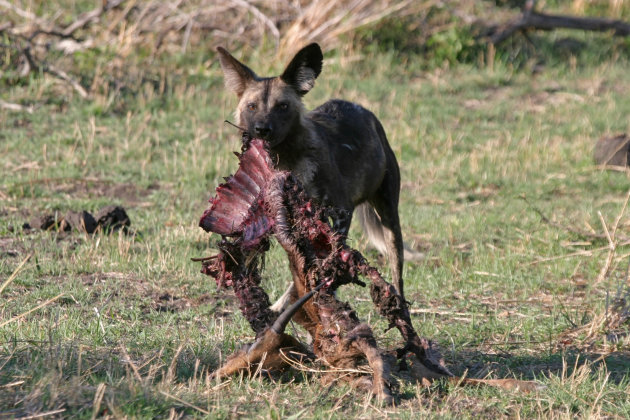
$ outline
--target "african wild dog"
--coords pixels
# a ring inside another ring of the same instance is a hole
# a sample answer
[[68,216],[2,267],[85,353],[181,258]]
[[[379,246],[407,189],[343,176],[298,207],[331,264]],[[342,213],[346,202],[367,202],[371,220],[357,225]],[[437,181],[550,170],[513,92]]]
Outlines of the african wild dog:
[[[335,222],[337,231],[345,235],[349,230],[352,214],[355,208],[369,239],[378,250],[388,256],[393,283],[400,294],[404,297],[402,275],[404,247],[399,220],[398,209],[400,185],[400,172],[395,156],[387,140],[383,127],[374,114],[357,104],[337,99],[331,100],[307,113],[301,98],[311,90],[322,68],[323,55],[319,46],[313,42],[298,52],[279,77],[260,77],[221,47],[217,49],[227,88],[236,93],[239,99],[236,111],[236,124],[253,137],[263,139],[268,145],[272,156],[280,169],[291,171],[300,181],[309,195],[323,203],[347,211],[348,217]],[[290,297],[291,288],[275,306],[273,310],[280,310]]]

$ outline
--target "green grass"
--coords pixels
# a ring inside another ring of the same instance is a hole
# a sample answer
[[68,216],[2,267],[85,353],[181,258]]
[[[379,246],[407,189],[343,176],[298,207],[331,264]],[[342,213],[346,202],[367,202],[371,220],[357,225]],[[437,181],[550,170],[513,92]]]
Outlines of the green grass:
[[[490,388],[457,388],[438,383],[427,389],[418,384],[400,382],[395,407],[378,407],[369,397],[342,384],[326,388],[319,383],[320,374],[295,372],[282,380],[235,378],[218,384],[207,377],[239,345],[252,340],[252,331],[241,316],[230,291],[219,290],[190,258],[210,254],[215,239],[196,226],[211,193],[223,176],[235,172],[239,135],[222,120],[229,119],[237,101],[223,89],[221,72],[213,60],[183,68],[170,75],[163,95],[147,84],[130,93],[88,101],[51,94],[62,89],[55,80],[42,76],[7,90],[6,100],[37,103],[34,114],[0,111],[0,284],[4,283],[29,252],[34,254],[0,296],[0,331],[0,413],[13,417],[45,413],[60,417],[91,418],[93,414],[145,418],[185,415],[215,418],[239,416],[270,418],[432,417],[455,418],[502,417],[630,417],[629,342],[627,336],[616,344],[604,343],[604,330],[590,347],[568,333],[606,311],[606,300],[624,280],[628,246],[618,246],[610,276],[595,282],[607,256],[607,242],[542,222],[534,206],[559,225],[603,234],[598,211],[610,227],[621,209],[630,184],[625,173],[599,171],[592,165],[592,146],[601,135],[629,131],[630,93],[626,57],[587,56],[573,63],[556,60],[536,74],[498,58],[493,67],[464,65],[422,71],[422,56],[399,63],[395,54],[379,53],[350,64],[331,55],[313,92],[304,98],[309,108],[332,96],[361,102],[381,118],[400,163],[403,181],[400,210],[406,240],[427,250],[427,262],[405,265],[406,285],[418,332],[437,341],[454,373],[477,377],[538,379],[547,388],[529,396]],[[94,211],[110,202],[126,206],[136,235],[88,235],[22,231],[22,224],[41,212]],[[400,340],[395,332],[383,333],[385,324],[368,301],[368,291],[349,286],[341,292],[370,323],[383,347],[393,347]],[[284,254],[276,246],[267,260],[264,284],[273,298],[281,294],[289,277]],[[280,64],[259,66],[263,53],[251,66],[262,73],[282,71]],[[23,317],[9,321],[61,293],[63,297]],[[616,235],[629,236],[630,224],[624,215]],[[354,230],[351,243],[365,251],[359,230]]]

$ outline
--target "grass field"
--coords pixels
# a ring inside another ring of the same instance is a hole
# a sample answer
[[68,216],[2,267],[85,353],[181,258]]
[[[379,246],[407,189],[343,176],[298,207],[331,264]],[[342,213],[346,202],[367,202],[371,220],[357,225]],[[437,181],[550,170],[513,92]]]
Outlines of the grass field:
[[[489,388],[457,388],[440,382],[429,388],[400,381],[395,407],[382,407],[343,383],[321,386],[319,372],[295,372],[281,381],[236,377],[220,383],[207,378],[228,354],[253,337],[230,291],[219,290],[190,258],[209,255],[216,238],[203,233],[197,223],[215,186],[236,169],[240,135],[227,124],[237,100],[224,91],[221,72],[212,52],[173,58],[157,84],[139,82],[134,92],[82,100],[45,74],[4,90],[2,99],[36,105],[33,113],[0,111],[0,418],[35,416],[74,418],[114,417],[159,418],[197,417],[304,418],[442,417],[447,418],[630,418],[630,341],[627,322],[611,331],[606,323],[618,296],[630,301],[628,279],[630,223],[624,208],[630,186],[628,174],[594,167],[591,150],[600,136],[630,131],[630,84],[627,48],[615,52],[607,36],[581,35],[588,51],[576,57],[549,50],[546,63],[525,62],[517,69],[500,56],[490,62],[426,68],[422,56],[402,56],[385,52],[349,57],[336,53],[327,54],[323,73],[305,101],[310,108],[333,96],[363,103],[381,119],[401,167],[403,181],[400,210],[406,240],[427,253],[427,261],[405,266],[406,287],[418,332],[439,342],[448,366],[457,374],[472,377],[535,379],[547,387],[535,394],[521,394]],[[132,234],[97,235],[22,230],[22,224],[38,214],[83,210],[93,211],[111,203],[123,205],[130,214]],[[349,286],[341,293],[373,327],[382,348],[395,347],[400,337],[389,331],[370,303],[368,291]],[[281,294],[289,277],[284,254],[276,246],[267,260],[264,284],[273,299]],[[244,59],[261,74],[279,74],[283,66],[262,51]],[[353,231],[351,242],[376,263],[380,257],[367,249],[358,229]],[[603,234],[619,221],[610,243]]]

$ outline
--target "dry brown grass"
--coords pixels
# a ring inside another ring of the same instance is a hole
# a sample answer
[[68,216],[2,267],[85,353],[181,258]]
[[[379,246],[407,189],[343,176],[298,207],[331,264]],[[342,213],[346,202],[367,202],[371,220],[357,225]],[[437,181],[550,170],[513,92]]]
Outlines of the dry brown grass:
[[[73,91],[83,98],[96,99],[99,104],[107,107],[111,101],[113,89],[127,88],[146,78],[150,68],[163,79],[161,64],[172,56],[195,51],[207,51],[209,56],[218,44],[232,50],[272,49],[281,61],[309,42],[319,42],[325,51],[339,47],[343,37],[349,37],[361,28],[378,23],[381,19],[417,15],[419,20],[425,17],[428,10],[437,4],[437,0],[354,0],[340,3],[334,0],[314,0],[306,2],[291,0],[181,0],[174,1],[107,0],[93,9],[77,14],[76,5],[56,7],[46,3],[35,6],[31,3],[0,0],[0,10],[7,19],[0,19],[0,35],[9,42],[0,44],[3,57],[0,61],[0,69],[12,71],[15,78],[25,79],[28,75],[43,73],[50,76],[64,93]],[[0,108],[19,111],[32,109],[22,105],[1,101]],[[100,63],[94,68],[77,66],[77,58],[81,63],[81,52],[87,61],[94,60]],[[160,92],[165,88],[161,81]],[[37,14],[32,8],[37,6]]]
[[[630,321],[630,262],[628,262],[625,273],[617,282],[617,289],[615,295],[611,297],[607,294],[604,310],[593,315],[591,321],[583,325],[577,326],[564,332],[558,339],[558,347],[570,347],[603,353],[603,354],[627,348],[630,343],[630,337],[627,332]],[[629,190],[624,202],[610,229],[600,212],[598,214],[608,242],[607,253],[599,273],[593,284],[596,285],[606,281],[609,285],[614,282],[613,277],[619,273],[621,267],[629,258],[628,254],[619,255],[619,240],[616,236],[619,224],[626,212],[630,195]]]
[[339,7],[339,2],[332,0],[314,0],[296,16],[290,26],[283,33],[280,41],[279,54],[284,57],[290,56],[302,46],[310,42],[318,42],[325,48],[334,48],[339,46],[341,36],[349,34],[360,28],[376,23],[387,17],[401,17],[411,15],[423,16],[428,9],[436,5],[439,1],[433,0],[405,0],[401,1],[385,0],[354,0],[346,2],[344,7]]
[[19,39],[32,40],[32,46],[39,50],[52,40],[52,48],[68,54],[97,46],[113,48],[122,60],[140,47],[147,47],[152,54],[184,52],[190,47],[208,42],[227,45],[230,49],[242,46],[257,47],[271,40],[279,53],[290,53],[304,43],[318,41],[326,48],[338,46],[340,37],[388,17],[400,17],[414,14],[419,15],[439,2],[435,0],[354,0],[340,3],[334,0],[313,0],[307,3],[288,0],[198,0],[161,2],[132,0],[128,1],[114,0],[104,1],[104,5],[75,16],[75,11],[55,8],[36,14],[19,4],[1,0],[0,7],[7,18],[7,22],[1,22],[0,31]]

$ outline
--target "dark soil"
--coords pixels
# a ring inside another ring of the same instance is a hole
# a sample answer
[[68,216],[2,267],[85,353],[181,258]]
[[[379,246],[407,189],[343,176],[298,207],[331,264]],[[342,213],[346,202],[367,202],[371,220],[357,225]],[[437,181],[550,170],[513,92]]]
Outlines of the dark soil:
[[64,232],[68,232],[75,231],[90,234],[98,232],[110,233],[119,230],[129,234],[130,219],[124,207],[111,205],[98,210],[94,216],[85,210],[79,211],[69,210],[60,220],[57,215],[49,214],[42,214],[33,216],[28,223],[23,224],[23,230],[56,230]]
[[144,203],[146,198],[155,191],[160,189],[158,185],[154,184],[145,189],[139,187],[131,183],[126,183],[114,184],[108,181],[100,180],[62,179],[52,179],[48,180],[42,180],[51,191],[58,193],[63,193],[74,198],[87,198],[110,197],[116,200],[117,202],[130,207],[138,206]]

